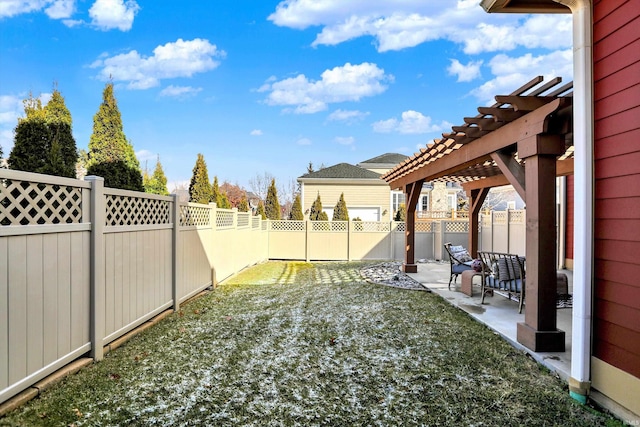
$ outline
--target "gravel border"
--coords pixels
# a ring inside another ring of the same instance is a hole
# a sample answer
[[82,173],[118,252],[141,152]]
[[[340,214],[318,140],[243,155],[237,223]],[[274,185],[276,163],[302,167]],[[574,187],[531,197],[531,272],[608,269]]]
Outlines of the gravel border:
[[360,271],[361,276],[369,283],[388,286],[401,289],[425,291],[430,292],[426,287],[403,272],[402,273],[401,267],[402,263],[396,261],[394,262],[385,262],[364,267]]

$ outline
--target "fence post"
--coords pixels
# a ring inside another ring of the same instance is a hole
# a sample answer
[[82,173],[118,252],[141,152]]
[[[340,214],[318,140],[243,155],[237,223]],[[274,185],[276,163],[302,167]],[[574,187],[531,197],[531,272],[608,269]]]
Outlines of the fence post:
[[351,221],[347,221],[346,226],[347,224],[347,261],[350,262],[351,260],[351,254],[352,232]]
[[392,219],[390,222],[390,229],[389,227],[390,233],[390,258],[391,260],[395,260],[395,237],[394,222]]
[[311,221],[307,220],[305,222],[305,256],[306,262],[310,262],[310,258],[309,247],[310,246],[309,241],[310,222]]
[[104,187],[104,178],[96,176],[86,176],[84,180],[91,183],[90,211],[91,227],[90,285],[90,326],[91,356],[95,361],[99,361],[103,359],[104,355],[103,345],[104,341],[105,303],[105,281],[104,238],[105,216]]
[[180,209],[178,195],[174,193],[173,197],[172,208],[173,225],[172,234],[172,290],[173,306],[174,312],[178,312],[180,308],[179,285],[179,270],[178,272],[179,264],[178,260],[179,250],[179,236],[180,214]]

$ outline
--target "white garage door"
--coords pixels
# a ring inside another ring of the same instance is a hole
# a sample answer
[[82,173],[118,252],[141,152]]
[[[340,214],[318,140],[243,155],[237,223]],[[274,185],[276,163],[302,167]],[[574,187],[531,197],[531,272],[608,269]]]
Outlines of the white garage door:
[[349,218],[352,219],[359,217],[363,221],[380,221],[380,209],[371,207],[372,208],[348,208]]

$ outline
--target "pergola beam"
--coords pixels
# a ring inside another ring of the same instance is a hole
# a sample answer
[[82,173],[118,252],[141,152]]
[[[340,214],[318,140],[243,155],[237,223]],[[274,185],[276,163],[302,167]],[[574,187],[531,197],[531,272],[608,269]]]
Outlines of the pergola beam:
[[[563,107],[567,101],[563,98],[558,98],[523,117],[509,123],[477,140],[471,142],[441,158],[437,161],[433,160],[423,167],[411,171],[402,176],[387,178],[391,188],[403,188],[408,184],[421,179],[427,181],[454,174],[459,171],[491,159],[491,154],[511,145],[532,135],[536,135],[544,132],[547,124],[546,119],[549,115]],[[420,163],[420,159],[415,159],[416,163]]]
[[511,154],[508,154],[503,151],[499,151],[492,153],[491,157],[503,173],[505,177],[514,188],[521,198],[526,201],[525,186],[525,175],[524,168],[515,159]]

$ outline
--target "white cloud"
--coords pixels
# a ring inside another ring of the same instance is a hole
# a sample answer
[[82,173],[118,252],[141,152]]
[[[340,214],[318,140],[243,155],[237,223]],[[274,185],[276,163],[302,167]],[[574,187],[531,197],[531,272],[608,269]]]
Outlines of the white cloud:
[[144,163],[146,161],[150,160],[154,160],[157,158],[157,154],[145,149],[141,149],[141,150],[135,152],[136,155],[140,163]]
[[547,79],[559,76],[566,81],[571,81],[573,73],[572,49],[553,52],[549,54],[535,56],[529,53],[518,57],[510,57],[504,54],[499,54],[492,58],[489,64],[492,73],[495,77],[472,91],[472,95],[488,106],[495,102],[494,95],[507,95],[529,80],[539,75],[543,76]]
[[401,113],[401,119],[399,120],[395,118],[374,122],[372,126],[374,131],[378,133],[386,133],[397,132],[401,134],[421,134],[441,131],[451,126],[448,122],[443,122],[440,124],[433,124],[431,117],[425,116],[421,113],[413,110],[409,110]]
[[196,88],[189,86],[176,86],[170,85],[162,90],[159,95],[163,97],[173,97],[184,98],[197,95],[197,93],[201,92],[203,88]]
[[277,6],[275,11],[267,18],[277,25],[297,29],[304,29],[314,26],[322,27],[311,46],[334,45],[363,36],[369,36],[375,39],[378,51],[399,50],[433,40],[446,39],[463,45],[466,53],[476,53],[501,49],[512,49],[518,46],[556,48],[565,48],[571,45],[571,15],[541,15],[537,16],[521,15],[486,14],[476,0],[440,0],[436,1],[408,0],[393,2],[386,0],[351,0],[347,2],[340,0],[283,0]]
[[71,17],[75,11],[75,0],[54,0],[50,5],[50,6],[45,9],[45,13],[52,19],[63,19]]
[[259,129],[255,129],[250,132],[251,137],[252,136],[261,136],[263,133],[263,131]]
[[103,55],[89,66],[93,68],[101,68],[98,76],[103,80],[123,81],[128,83],[127,88],[132,89],[147,89],[159,85],[161,79],[184,77],[190,77],[194,74],[214,69],[221,63],[215,59],[225,57],[226,53],[205,39],[195,39],[186,41],[179,39],[175,42],[159,46],[154,49],[152,56],[144,57],[135,50],[110,57]]
[[76,0],[2,0],[0,3],[0,18],[16,16],[20,14],[43,11],[52,19],[58,19],[69,18],[75,11]]
[[452,59],[450,66],[446,69],[450,75],[457,75],[457,82],[468,82],[481,77],[480,68],[483,62],[484,61],[472,61],[465,65],[461,64],[457,59]]
[[330,121],[341,121],[349,123],[352,123],[363,119],[371,113],[367,112],[363,112],[356,110],[346,110],[338,109],[333,112],[326,118]]
[[336,137],[334,141],[342,145],[351,145],[355,142],[355,138],[351,136],[347,137]]
[[300,138],[295,142],[299,145],[311,145],[312,143],[312,142],[309,138],[303,137],[304,138]]
[[322,73],[320,80],[310,80],[304,74],[278,81],[268,81],[257,91],[269,93],[265,101],[268,105],[277,106],[292,106],[295,113],[308,114],[326,110],[329,103],[338,103],[352,101],[358,101],[362,98],[377,95],[385,91],[387,87],[384,83],[393,80],[393,76],[387,74],[375,64],[365,62],[356,66],[349,63],[326,70]]
[[134,0],[104,0],[96,0],[89,10],[89,14],[92,19],[91,24],[97,28],[104,30],[118,29],[122,31],[127,31],[131,29],[135,15],[141,9]]
[[44,0],[6,0],[0,1],[0,16],[1,18],[14,16],[25,13],[28,13],[41,10],[45,6],[51,2]]

